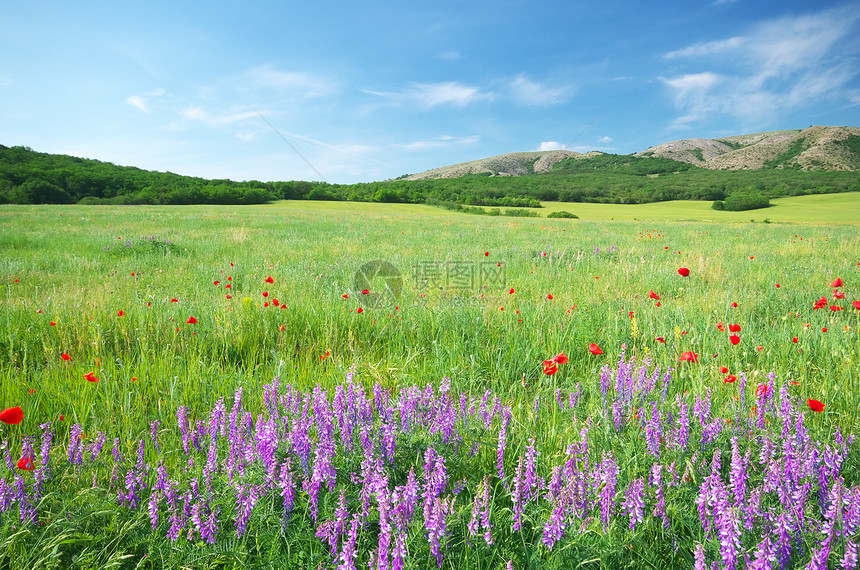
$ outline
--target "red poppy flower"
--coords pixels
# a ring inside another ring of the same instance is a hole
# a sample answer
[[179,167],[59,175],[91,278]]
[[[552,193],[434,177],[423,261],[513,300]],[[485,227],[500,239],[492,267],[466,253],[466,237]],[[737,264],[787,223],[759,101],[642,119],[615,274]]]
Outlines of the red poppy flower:
[[553,298],[552,294],[547,294],[546,298],[549,300],[552,300]]
[[599,346],[594,343],[590,343],[588,347],[588,349],[592,354],[597,355],[601,355],[604,353],[603,352]]
[[229,289],[232,288],[232,284],[229,283],[225,285],[225,288]]
[[119,310],[117,313],[118,318],[119,317],[123,317],[125,314],[123,310]]
[[513,288],[512,287],[509,291],[509,294],[513,294],[515,293],[515,289]]
[[724,383],[726,384],[735,382],[737,379],[737,377],[733,375],[729,375],[724,379]]
[[825,327],[823,327],[822,330],[822,332],[827,332],[827,328]]
[[808,404],[811,410],[815,412],[820,412],[824,410],[825,404],[819,401],[814,399],[808,398]]
[[755,347],[756,351],[760,352],[762,351],[764,347],[760,345],[758,345]]
[[730,306],[734,308],[738,307],[738,303],[736,302],[732,302]]
[[547,375],[552,375],[558,372],[558,368],[557,363],[552,360],[544,360],[543,363],[543,372]]
[[559,364],[566,364],[569,360],[569,358],[562,352],[552,358],[551,360]]
[[348,294],[342,294],[342,298],[344,299],[348,299],[349,298]]
[[737,324],[730,324],[729,327],[729,331],[732,332],[740,332],[741,330],[741,326]]
[[661,343],[665,343],[666,342],[664,337],[660,336],[659,336],[655,338],[656,341]]
[[841,287],[843,286],[843,282],[842,282],[841,278],[837,277],[829,286],[832,288]]
[[649,293],[649,297],[652,299],[659,300],[660,298],[661,297],[652,290],[650,290]]
[[56,322],[52,321],[49,321],[49,326],[56,326]]
[[278,300],[273,298],[272,303],[275,306],[279,306],[279,302]]
[[780,288],[780,284],[778,283],[776,283],[775,286],[776,288]]
[[767,384],[758,384],[755,393],[757,397],[765,396],[768,392],[769,388]]
[[263,291],[262,294],[262,295],[264,298],[268,297],[269,293],[267,291]]
[[727,367],[723,366],[719,368],[720,373],[724,374],[728,373],[729,369]]
[[798,337],[793,337],[792,340],[793,343],[798,343],[799,341]]
[[716,326],[717,326],[718,330],[722,331],[720,332],[725,332],[725,330],[726,330],[724,325],[722,322],[718,322]]
[[361,292],[362,295],[368,295],[370,293],[369,289],[363,289]]
[[363,311],[364,310],[360,307],[359,307],[356,312],[358,313],[362,313]]
[[688,277],[690,273],[690,272],[689,268],[683,267],[678,269],[678,273],[683,277]]
[[698,363],[698,356],[695,352],[690,351],[683,352],[678,361],[689,361],[694,363]]
[[485,257],[489,257],[489,251],[487,251],[484,253]]
[[23,419],[23,412],[19,405],[15,407],[6,409],[0,412],[0,422],[8,424],[20,424]]
[[230,294],[226,294],[226,298],[228,299],[232,299],[232,296]]
[[268,276],[265,280],[266,283],[273,284],[274,281],[272,276]]
[[21,457],[17,463],[18,469],[29,471],[33,471],[34,467],[32,459],[28,457]]
[[197,323],[197,319],[193,316],[190,316],[186,322],[188,324],[195,324]]
[[172,303],[175,303],[179,301],[177,300],[179,299],[173,298],[169,301]]
[[860,301],[853,301],[852,304],[853,305],[855,309],[860,310]]
[[90,382],[97,383],[99,382],[99,378],[95,377],[94,372],[91,371],[84,375],[85,379]]
[[661,306],[661,302],[659,301],[657,301],[656,304],[657,307],[660,307]]
[[844,292],[838,290],[834,290],[833,294],[833,298],[836,299],[844,299],[845,295]]
[[830,310],[835,312],[838,311],[844,310],[844,307],[840,306],[832,305],[834,306],[830,306]]
[[67,353],[62,353],[60,356],[62,360],[67,361],[71,360],[71,356]]
[[286,325],[282,324],[279,329],[281,331],[285,331],[285,326]]

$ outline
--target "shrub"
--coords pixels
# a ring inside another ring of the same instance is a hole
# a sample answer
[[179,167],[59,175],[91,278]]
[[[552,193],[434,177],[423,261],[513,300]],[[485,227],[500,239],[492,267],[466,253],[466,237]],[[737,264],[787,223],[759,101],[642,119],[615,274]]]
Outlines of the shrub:
[[730,211],[742,211],[770,207],[769,198],[757,190],[749,189],[745,189],[734,192],[727,197],[724,202],[724,209]]
[[556,211],[548,214],[546,218],[554,218],[575,219],[579,219],[578,215],[565,211]]

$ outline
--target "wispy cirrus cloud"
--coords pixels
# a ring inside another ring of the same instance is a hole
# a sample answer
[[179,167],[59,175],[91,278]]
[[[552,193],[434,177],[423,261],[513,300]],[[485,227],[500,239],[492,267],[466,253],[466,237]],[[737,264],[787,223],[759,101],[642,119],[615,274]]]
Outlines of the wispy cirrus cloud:
[[200,106],[193,105],[185,108],[180,111],[180,115],[183,119],[201,122],[213,127],[216,127],[233,124],[251,119],[260,120],[256,110],[240,109],[218,110],[207,110]]
[[126,98],[126,103],[136,108],[145,113],[150,113],[150,108],[149,103],[152,98],[161,98],[167,94],[166,90],[162,88],[157,88],[147,92],[142,95],[132,95]]
[[483,92],[480,88],[451,81],[453,82],[427,83],[413,83],[406,89],[395,92],[389,92],[366,90],[362,90],[363,92],[380,97],[398,106],[412,105],[427,110],[440,106],[464,107],[479,100],[490,98],[492,94]]
[[248,70],[234,79],[241,89],[251,89],[274,90],[284,95],[296,96],[306,98],[314,98],[332,94],[338,90],[336,83],[330,79],[311,73],[281,70],[269,65],[262,65]]
[[683,114],[676,118],[670,126],[678,128],[716,115],[733,117],[746,123],[764,125],[779,114],[824,100],[853,104],[850,83],[860,72],[857,61],[860,45],[857,41],[860,18],[860,5],[855,4],[809,14],[783,17],[758,23],[748,33],[708,42],[698,43],[666,53],[663,57],[682,66],[699,67],[700,71],[659,78],[672,95],[674,104]]
[[566,102],[572,94],[574,90],[571,86],[551,86],[546,83],[542,83],[529,79],[525,74],[521,73],[509,81],[506,86],[507,91],[512,99],[519,104],[528,106],[545,107],[556,105]]
[[480,135],[473,135],[458,137],[447,135],[441,135],[435,138],[415,141],[407,143],[393,144],[394,147],[409,151],[421,151],[441,149],[457,146],[463,146],[476,144],[480,139]]
[[363,92],[380,97],[395,105],[402,106],[414,106],[423,110],[428,110],[442,106],[462,108],[477,102],[498,100],[511,101],[519,105],[541,107],[547,107],[567,102],[575,89],[569,85],[552,85],[547,82],[539,82],[531,79],[521,72],[517,76],[490,81],[490,87],[482,87],[464,84],[457,81],[432,83],[413,83],[403,90],[397,91],[379,91],[364,89]]

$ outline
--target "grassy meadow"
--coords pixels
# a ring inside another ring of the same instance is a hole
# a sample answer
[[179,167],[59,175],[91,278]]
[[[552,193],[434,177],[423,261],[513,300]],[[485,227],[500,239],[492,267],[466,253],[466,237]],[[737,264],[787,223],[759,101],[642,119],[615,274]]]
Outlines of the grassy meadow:
[[[0,218],[0,409],[22,408],[21,424],[0,423],[0,568],[179,568],[278,567],[491,568],[685,568],[717,562],[719,567],[854,567],[860,520],[860,455],[849,441],[860,425],[860,295],[860,200],[855,193],[778,199],[766,212],[716,212],[700,201],[642,205],[546,204],[581,216],[579,220],[471,216],[415,205],[285,201],[263,206],[1,206]],[[403,277],[378,274],[361,269],[379,259]]]

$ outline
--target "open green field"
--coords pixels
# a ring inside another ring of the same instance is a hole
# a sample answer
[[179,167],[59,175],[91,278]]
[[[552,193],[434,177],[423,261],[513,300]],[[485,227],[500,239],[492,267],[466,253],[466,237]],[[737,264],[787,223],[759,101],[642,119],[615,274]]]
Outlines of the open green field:
[[[860,453],[842,440],[860,429],[860,310],[860,196],[854,193],[777,199],[769,210],[717,213],[700,201],[641,205],[546,204],[541,213],[563,208],[580,220],[473,216],[416,205],[286,201],[263,206],[2,206],[0,216],[0,409],[22,408],[21,424],[1,424],[0,567],[367,567],[369,559],[412,568],[692,567],[697,556],[729,568],[731,560],[772,555],[797,568],[823,556],[835,566],[855,548],[860,521]],[[364,264],[380,260],[397,270],[397,276],[362,273]],[[413,475],[419,490],[414,513],[404,507]],[[19,457],[32,459],[34,471],[16,467]],[[287,510],[289,480],[296,491]],[[723,534],[734,523],[737,539]]]
[[[846,192],[847,193],[811,195],[771,199],[771,207],[757,210],[736,212],[712,210],[710,201],[675,201],[633,205],[559,202],[542,202],[542,209],[531,209],[544,217],[552,211],[566,211],[577,214],[581,220],[605,221],[609,220],[628,221],[686,221],[728,223],[761,222],[765,220],[782,223],[859,225],[860,221],[860,193]],[[449,214],[444,210],[424,205],[326,201],[293,201],[274,202],[264,207],[271,208],[287,208],[291,211],[396,214],[412,213],[433,216],[444,216]]]

